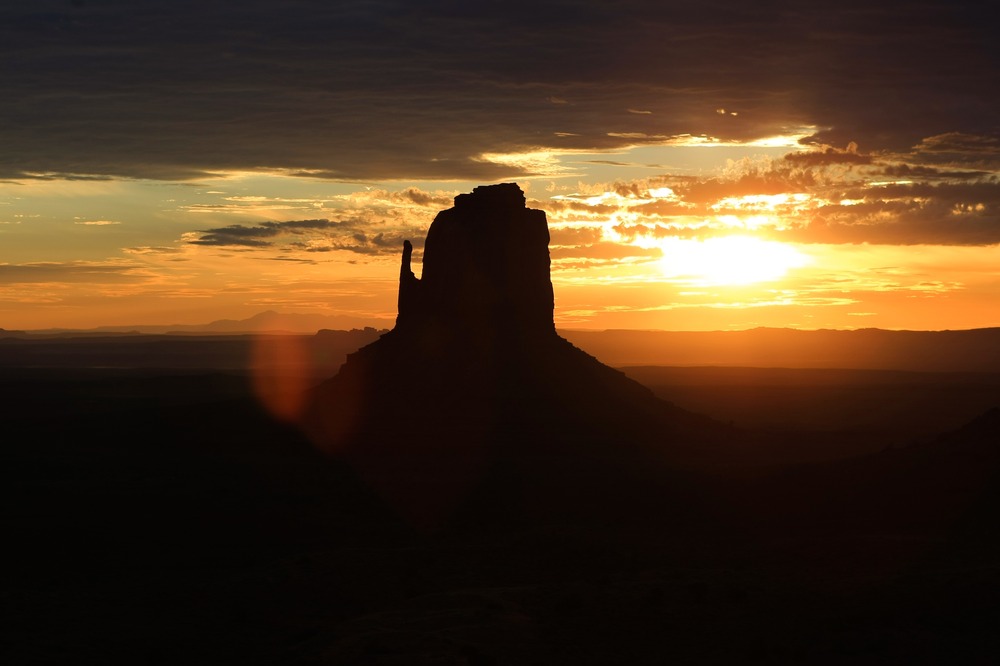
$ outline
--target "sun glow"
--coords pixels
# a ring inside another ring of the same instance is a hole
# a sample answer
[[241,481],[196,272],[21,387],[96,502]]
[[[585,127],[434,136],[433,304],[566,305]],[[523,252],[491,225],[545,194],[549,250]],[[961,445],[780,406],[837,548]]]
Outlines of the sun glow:
[[665,277],[686,281],[693,285],[706,286],[744,285],[777,280],[785,276],[789,270],[807,265],[811,259],[790,245],[773,241],[768,241],[748,236],[734,235],[697,240],[673,238],[658,239],[654,242],[663,250],[663,258],[659,264]]

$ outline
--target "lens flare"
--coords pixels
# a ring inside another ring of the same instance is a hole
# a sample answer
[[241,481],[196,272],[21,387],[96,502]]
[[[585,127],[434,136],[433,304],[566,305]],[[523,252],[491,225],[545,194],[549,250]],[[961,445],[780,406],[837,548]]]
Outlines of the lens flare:
[[254,392],[261,404],[274,416],[284,421],[295,422],[305,409],[311,366],[308,352],[302,336],[261,334],[254,337],[251,363]]

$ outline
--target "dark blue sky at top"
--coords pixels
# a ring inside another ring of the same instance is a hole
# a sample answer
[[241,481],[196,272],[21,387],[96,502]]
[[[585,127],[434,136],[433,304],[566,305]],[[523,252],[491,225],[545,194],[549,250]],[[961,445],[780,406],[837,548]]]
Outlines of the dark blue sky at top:
[[475,159],[481,154],[542,148],[601,150],[683,134],[704,134],[726,140],[753,140],[805,125],[819,128],[809,142],[844,147],[853,140],[864,151],[919,152],[918,162],[992,169],[1000,162],[1000,62],[995,13],[988,2],[850,1],[827,5],[797,2],[586,2],[238,1],[33,0],[0,4],[0,178],[51,176],[185,179],[220,170],[274,168],[345,180],[424,179],[490,180],[525,175],[518,167]]

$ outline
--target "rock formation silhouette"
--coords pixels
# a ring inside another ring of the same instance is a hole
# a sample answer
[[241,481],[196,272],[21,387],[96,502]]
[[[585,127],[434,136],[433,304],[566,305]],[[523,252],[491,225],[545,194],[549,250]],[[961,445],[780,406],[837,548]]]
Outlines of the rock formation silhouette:
[[409,267],[412,246],[405,242],[400,278],[398,328],[479,341],[496,337],[528,336],[533,338],[553,334],[553,290],[549,276],[548,229],[544,211],[525,208],[525,196],[515,183],[476,187],[473,193],[456,196],[454,208],[439,212],[429,230],[425,243],[422,279],[417,281]]
[[717,424],[657,399],[650,390],[583,352],[557,334],[553,320],[554,296],[550,278],[549,235],[544,211],[527,208],[524,194],[515,183],[482,186],[455,198],[455,207],[439,212],[426,235],[421,279],[411,271],[412,243],[403,242],[396,327],[349,357],[337,375],[315,389],[305,427],[320,449],[345,458],[404,511],[434,521],[479,496],[502,496],[507,511],[519,500],[531,504],[531,512],[548,501],[593,489],[614,476],[613,470],[644,474],[652,460],[711,439],[718,431]]

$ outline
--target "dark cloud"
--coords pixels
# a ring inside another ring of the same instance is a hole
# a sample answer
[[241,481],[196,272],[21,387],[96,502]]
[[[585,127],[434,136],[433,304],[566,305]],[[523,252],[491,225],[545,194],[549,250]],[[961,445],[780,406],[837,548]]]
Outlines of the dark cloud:
[[295,263],[307,265],[315,265],[317,262],[307,259],[300,258],[296,257],[280,256],[274,257],[268,257],[267,260],[274,261],[278,261],[291,263]]
[[[863,1],[811,4],[636,0],[469,2],[462,0],[358,0],[332,3],[315,0],[145,3],[117,0],[73,4],[64,0],[37,0],[0,4],[0,81],[5,97],[0,109],[0,178],[116,176],[182,180],[221,170],[269,168],[339,180],[450,179],[489,181],[526,175],[528,167],[485,162],[480,155],[531,149],[607,149],[686,134],[740,141],[768,137],[798,126],[817,126],[813,144],[844,147],[854,140],[868,155],[887,151],[924,157],[930,164],[996,161],[1000,65],[989,4],[972,0]],[[237,232],[223,236],[263,242],[268,237]]]
[[788,154],[783,158],[789,163],[794,165],[809,166],[840,164],[859,165],[873,163],[870,155],[858,153],[857,144],[851,142],[843,151],[826,145],[820,150]]
[[919,164],[941,166],[962,169],[983,169],[996,173],[1000,172],[1000,136],[984,136],[953,132],[926,138],[914,147],[908,154],[899,155],[900,159]]
[[[356,220],[334,221],[323,219],[310,219],[279,222],[271,221],[250,225],[235,224],[201,231],[197,237],[186,241],[193,245],[254,249],[279,247],[311,253],[323,253],[341,250],[366,255],[393,255],[401,252],[404,240],[412,240],[415,247],[422,247],[424,232],[411,229],[394,229],[383,231],[373,231],[373,223]],[[283,260],[301,260],[301,258],[283,258]]]
[[[413,233],[391,232],[383,232],[375,234],[367,234],[361,233],[353,235],[350,239],[337,240],[330,250],[344,250],[364,255],[394,255],[401,254],[404,240],[410,240],[413,245],[422,247],[423,241],[411,237]],[[317,251],[314,247],[308,251]]]
[[988,171],[960,170],[946,169],[922,165],[912,165],[903,163],[887,164],[875,173],[892,178],[899,178],[928,180],[932,181],[941,179],[950,180],[988,180],[992,174]]
[[285,231],[289,230],[308,229],[327,229],[336,228],[341,226],[345,223],[339,222],[332,222],[326,219],[312,219],[308,220],[303,220],[279,222],[266,222],[261,224],[266,227]]
[[139,255],[173,255],[182,253],[182,249],[178,247],[160,246],[136,246],[122,248],[122,251],[128,254]]
[[323,219],[277,222],[270,221],[251,226],[237,224],[202,231],[199,237],[188,242],[195,245],[217,246],[270,247],[273,243],[269,239],[286,234],[294,234],[302,230],[333,229],[340,227],[344,224]]
[[[774,233],[773,238],[812,243],[918,245],[953,245],[984,246],[1000,244],[1000,226],[997,222],[997,212],[956,211],[939,208],[922,209],[880,204],[864,210],[853,210],[841,216],[835,206],[814,217],[806,227],[795,227]],[[879,219],[877,213],[890,213],[888,219]],[[876,214],[865,218],[864,212]]]
[[454,198],[450,196],[436,195],[425,192],[413,187],[409,187],[398,193],[398,196],[416,205],[439,208],[446,208],[451,207]]
[[810,170],[793,170],[777,165],[772,168],[755,169],[736,178],[713,178],[702,181],[692,181],[678,186],[674,189],[682,199],[689,203],[707,206],[727,197],[750,195],[776,195],[789,192],[804,191],[817,187],[816,173]]
[[893,183],[870,188],[871,198],[882,199],[901,199],[913,201],[922,204],[929,203],[950,208],[956,205],[975,206],[982,204],[995,205],[1000,204],[1000,182],[991,180],[977,183],[945,184],[915,183]]
[[949,133],[925,138],[915,147],[916,151],[925,154],[963,154],[1000,156],[1000,137],[988,137],[972,135],[958,132]]
[[[60,172],[33,173],[27,171],[17,174],[19,180],[59,181],[109,181],[114,180],[114,176],[106,175],[79,174]],[[0,182],[10,183],[17,181],[5,180]]]
[[955,245],[987,245],[1000,244],[1000,183],[986,182],[977,184],[945,185],[913,184],[893,184],[868,190],[861,203],[850,205],[829,204],[822,207],[809,217],[807,225],[793,227],[779,233],[779,237],[810,242],[913,245],[930,244]]
[[207,231],[200,237],[189,242],[195,245],[237,246],[254,247],[268,247],[273,243],[260,239],[277,235],[276,231],[269,229],[257,227],[248,227],[240,225],[232,225],[227,227]]

